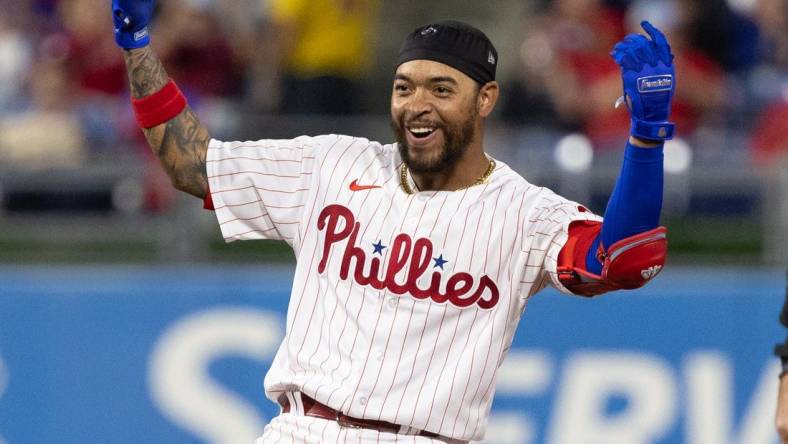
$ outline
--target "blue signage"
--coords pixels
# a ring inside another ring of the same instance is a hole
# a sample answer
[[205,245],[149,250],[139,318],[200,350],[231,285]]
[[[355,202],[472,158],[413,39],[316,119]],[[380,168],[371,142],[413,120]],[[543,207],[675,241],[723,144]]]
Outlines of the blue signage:
[[[254,266],[128,267],[0,267],[0,443],[252,443],[279,409],[263,395],[262,380],[282,337],[293,268],[261,264]],[[776,323],[785,288],[785,270],[745,268],[685,268],[670,266],[646,288],[587,299],[545,290],[530,301],[500,372],[486,442],[571,444],[624,443],[754,444],[778,442],[773,424],[778,366],[770,350],[787,333]]]

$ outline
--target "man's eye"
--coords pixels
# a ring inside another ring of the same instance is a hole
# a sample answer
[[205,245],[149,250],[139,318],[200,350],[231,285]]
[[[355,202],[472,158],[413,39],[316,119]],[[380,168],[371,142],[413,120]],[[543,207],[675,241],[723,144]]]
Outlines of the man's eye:
[[436,87],[435,90],[438,94],[443,94],[441,95],[447,94],[451,91],[449,89],[445,87],[439,86],[440,87]]
[[398,84],[396,85],[395,86],[395,90],[399,92],[404,92],[408,90],[408,89],[407,85],[402,84]]

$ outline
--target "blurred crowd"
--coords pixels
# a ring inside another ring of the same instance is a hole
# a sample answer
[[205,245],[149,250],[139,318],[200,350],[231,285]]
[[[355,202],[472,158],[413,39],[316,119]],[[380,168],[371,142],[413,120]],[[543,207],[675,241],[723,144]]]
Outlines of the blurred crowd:
[[[214,0],[165,0],[158,2],[152,34],[153,45],[194,108],[217,109],[217,104],[229,102],[252,112],[286,113],[352,113],[358,109],[363,81],[372,65],[372,32],[377,20],[377,0],[237,0],[230,2]],[[0,0],[0,163],[19,161],[31,165],[77,165],[90,155],[122,146],[127,140],[141,137],[129,111],[127,75],[121,53],[113,38],[109,0]]]
[[553,0],[545,3],[524,22],[518,62],[512,81],[514,90],[504,108],[504,118],[511,123],[557,125],[571,131],[581,131],[590,137],[596,147],[615,146],[630,125],[625,107],[613,108],[611,98],[617,97],[621,91],[619,70],[608,55],[612,46],[628,33],[641,32],[641,20],[648,20],[664,32],[672,46],[677,82],[671,117],[676,123],[677,135],[686,137],[702,126],[753,131],[750,143],[755,161],[764,162],[780,151],[788,152],[788,3],[783,0],[635,0],[628,2],[606,2],[602,0]]
[[[627,33],[640,31],[639,22],[646,18],[666,33],[674,51],[678,83],[673,110],[679,136],[687,136],[703,125],[749,132],[748,144],[756,161],[767,161],[777,153],[788,152],[788,7],[785,0],[556,0],[531,3],[521,27],[508,33],[518,43],[519,53],[508,56],[518,59],[498,75],[504,86],[503,102],[496,118],[513,125],[539,125],[564,131],[583,131],[599,147],[627,133],[627,110],[611,106],[621,89],[619,71],[608,54],[613,44]],[[401,40],[409,29],[396,36],[379,35],[383,6],[379,0],[160,0],[153,28],[153,45],[195,108],[221,109],[220,103],[254,113],[351,114],[361,110],[368,90],[380,95],[381,85],[370,89],[370,72],[391,68],[376,63],[382,39]],[[129,108],[125,65],[112,37],[108,0],[0,0],[0,161],[48,165],[77,165],[97,151],[111,151],[140,138]]]

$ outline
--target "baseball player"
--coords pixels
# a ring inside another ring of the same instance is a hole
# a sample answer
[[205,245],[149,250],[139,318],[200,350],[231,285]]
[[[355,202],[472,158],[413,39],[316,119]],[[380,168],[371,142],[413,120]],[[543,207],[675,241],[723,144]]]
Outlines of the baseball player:
[[134,114],[176,188],[204,199],[206,207],[214,210],[225,240],[280,239],[294,249],[297,264],[287,316],[285,337],[265,378],[265,394],[282,409],[266,428],[257,443],[376,442],[464,442],[483,439],[496,384],[496,373],[508,351],[516,327],[530,297],[549,284],[566,293],[588,296],[642,286],[659,272],[666,258],[666,228],[658,226],[662,197],[662,145],[674,132],[668,117],[674,87],[672,57],[665,36],[645,21],[642,25],[650,37],[630,35],[611,52],[623,73],[623,101],[632,114],[632,127],[621,172],[603,219],[583,206],[531,184],[504,163],[489,156],[483,149],[485,122],[500,95],[495,76],[499,54],[484,33],[462,22],[437,22],[418,28],[407,37],[398,55],[391,96],[391,122],[397,143],[386,144],[344,135],[301,136],[294,139],[224,142],[210,138],[150,47],[148,30],[153,0],[113,0],[115,35],[128,65]]

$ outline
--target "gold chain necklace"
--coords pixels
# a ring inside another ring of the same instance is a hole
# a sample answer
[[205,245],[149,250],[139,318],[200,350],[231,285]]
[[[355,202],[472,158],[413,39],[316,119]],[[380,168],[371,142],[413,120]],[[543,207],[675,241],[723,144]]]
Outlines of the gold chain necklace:
[[[485,183],[494,170],[496,165],[494,160],[490,159],[488,167],[484,174],[480,177],[474,182],[472,184],[455,189],[454,191],[458,191],[466,189],[473,186]],[[403,162],[400,168],[400,179],[401,185],[404,190],[408,195],[413,194],[413,191],[409,184],[407,180],[407,175],[408,171],[406,166]]]

